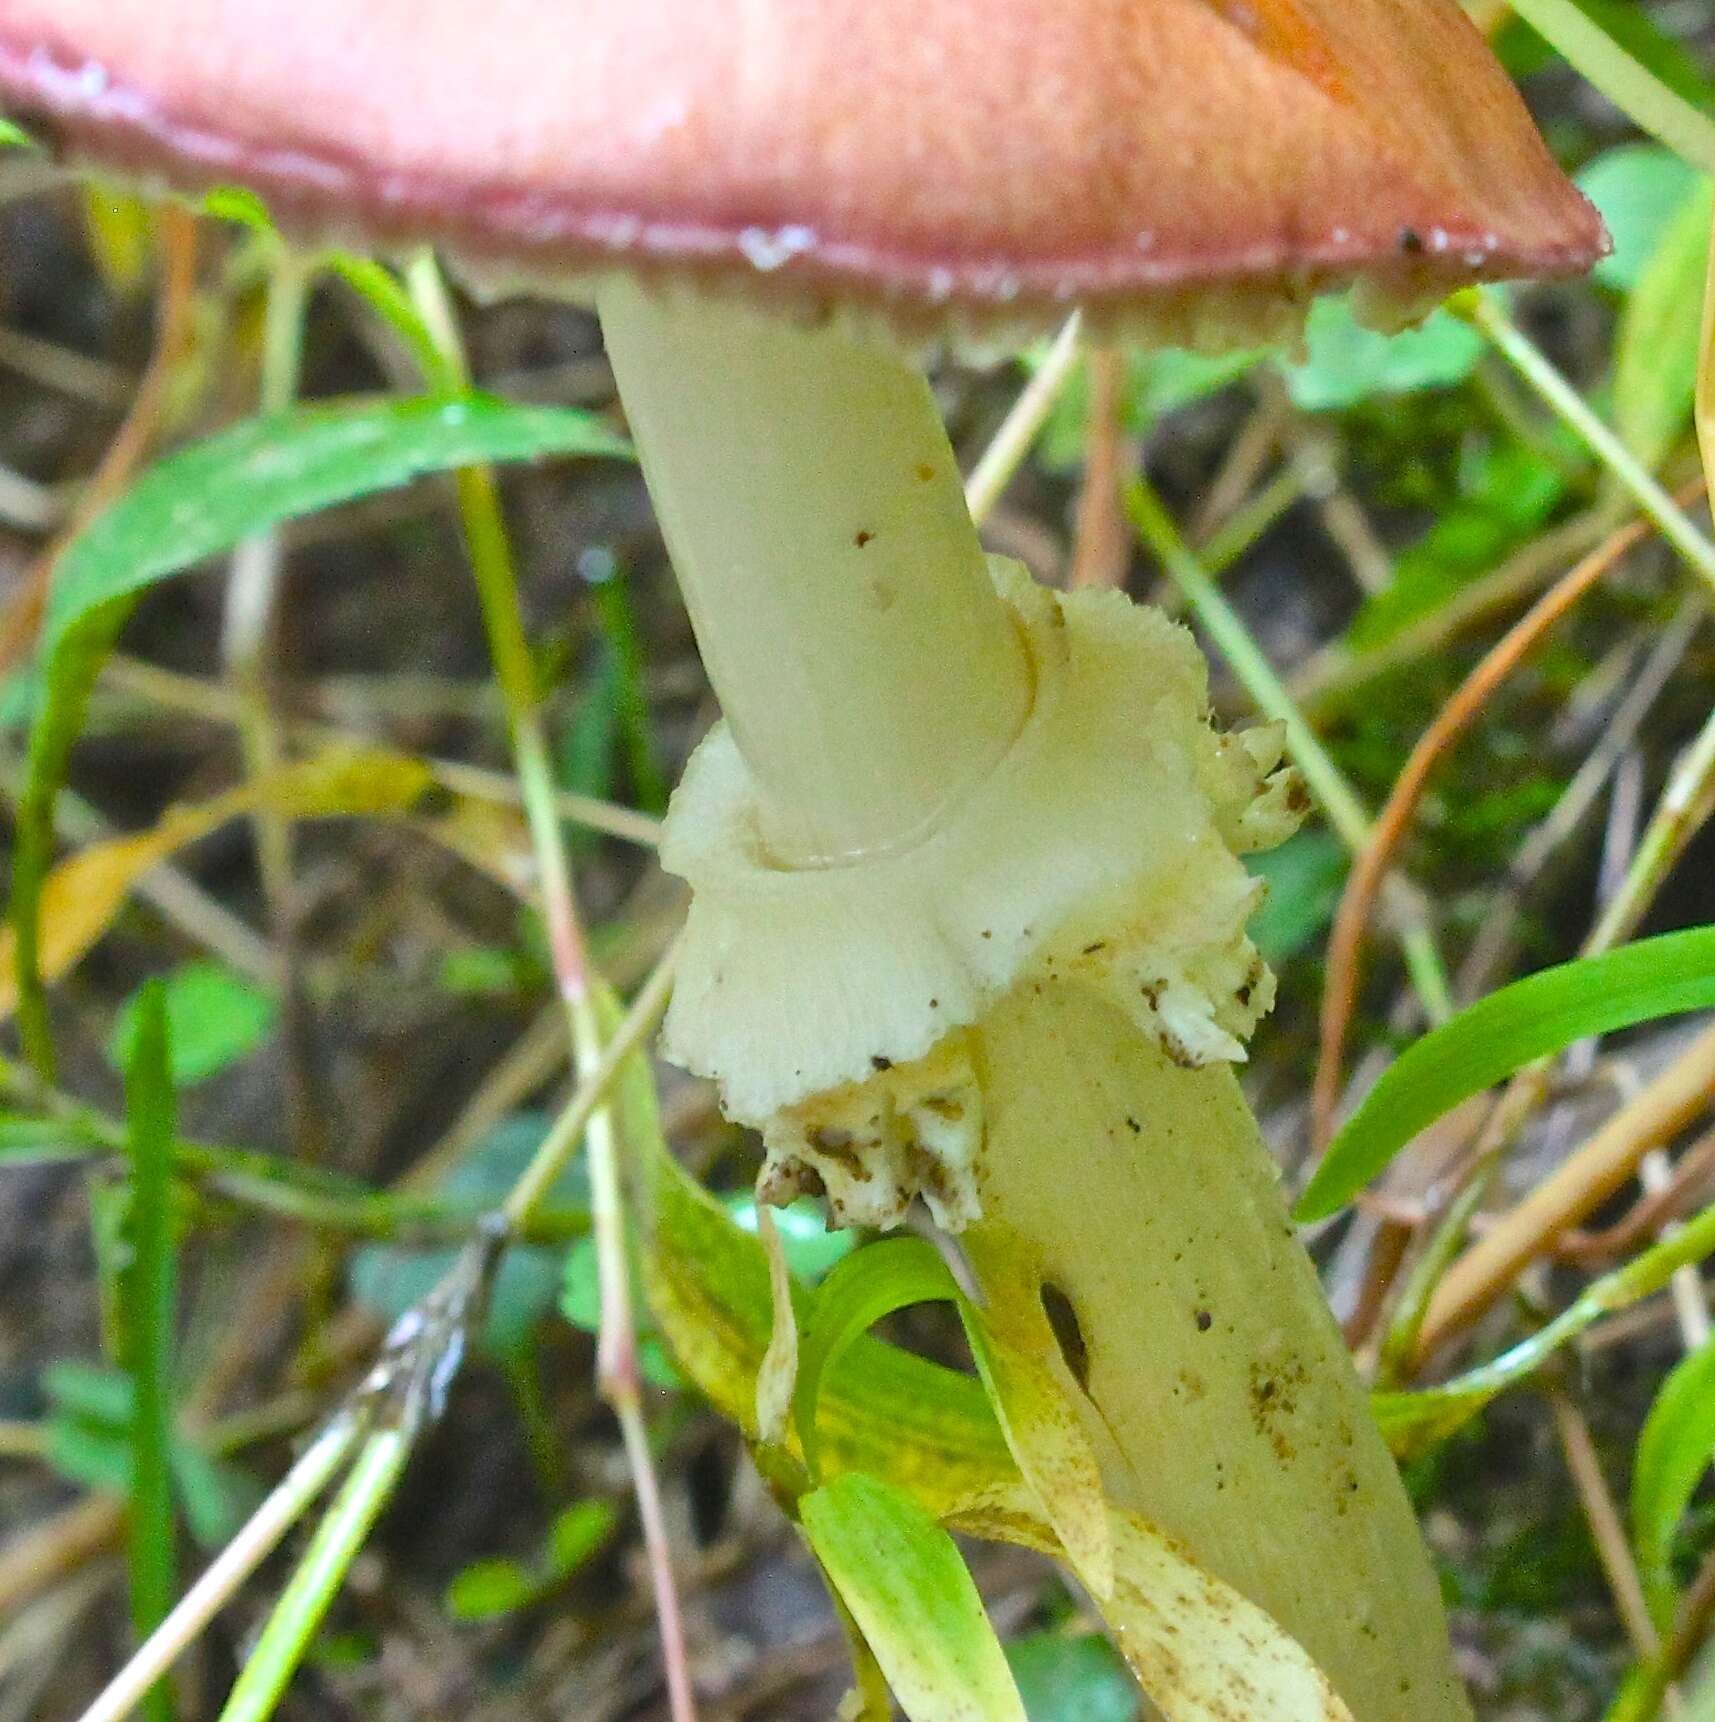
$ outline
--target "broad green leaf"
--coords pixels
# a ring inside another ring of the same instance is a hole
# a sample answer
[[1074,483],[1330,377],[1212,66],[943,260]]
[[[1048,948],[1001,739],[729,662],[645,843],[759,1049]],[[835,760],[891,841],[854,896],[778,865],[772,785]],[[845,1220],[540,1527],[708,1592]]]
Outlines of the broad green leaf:
[[216,1459],[192,1440],[179,1438],[170,1445],[171,1468],[178,1498],[192,1539],[204,1550],[219,1549],[231,1538],[261,1501],[263,1493],[255,1478],[232,1464]]
[[[47,1461],[62,1475],[89,1488],[128,1496],[132,1483],[136,1391],[131,1377],[118,1370],[65,1360],[42,1371],[41,1386],[47,1405]],[[244,1472],[216,1458],[183,1433],[174,1433],[168,1443],[171,1476],[192,1535],[201,1547],[215,1547],[231,1536],[256,1500],[255,1484]]]
[[1211,353],[1178,348],[1152,349],[1145,345],[1134,349],[1132,364],[1137,381],[1132,394],[1133,416],[1128,427],[1141,434],[1161,417],[1201,401],[1240,380],[1268,355],[1265,349],[1243,349]]
[[1660,465],[1690,424],[1697,371],[1712,210],[1711,181],[1702,178],[1671,219],[1639,277],[1620,322],[1615,345],[1614,413],[1616,428],[1631,451],[1649,467]]
[[1452,1436],[1499,1394],[1528,1378],[1560,1348],[1596,1321],[1660,1291],[1678,1268],[1701,1260],[1715,1250],[1715,1208],[1705,1209],[1673,1236],[1650,1247],[1619,1268],[1593,1282],[1558,1317],[1498,1357],[1437,1388],[1411,1392],[1382,1392],[1371,1395],[1372,1411],[1391,1449],[1402,1461],[1418,1458]]
[[1274,849],[1245,857],[1246,869],[1267,883],[1267,897],[1248,925],[1249,934],[1269,964],[1279,964],[1308,947],[1330,923],[1348,867],[1347,851],[1336,837],[1323,828],[1304,830]]
[[542,977],[526,956],[515,948],[489,945],[463,947],[443,953],[436,977],[436,987],[450,994],[467,997],[494,997],[515,995],[526,991]]
[[557,1514],[550,1528],[545,1551],[544,1570],[557,1580],[568,1576],[586,1564],[607,1542],[618,1523],[618,1512],[607,1500],[591,1499],[574,1503]]
[[1028,1722],[1018,1691],[981,1599],[954,1542],[908,1492],[877,1477],[850,1471],[807,1495],[799,1503],[802,1528],[825,1573],[859,1627],[910,1722]]
[[1565,963],[1505,986],[1414,1043],[1388,1069],[1336,1137],[1295,1211],[1300,1222],[1321,1219],[1336,1211],[1385,1168],[1395,1153],[1437,1118],[1540,1057],[1556,1053],[1580,1040],[1673,1014],[1715,1006],[1715,927],[1704,927],[1639,941],[1602,955]]
[[943,1260],[924,1239],[901,1236],[880,1239],[849,1255],[832,1270],[817,1293],[802,1324],[792,1416],[812,1479],[821,1476],[821,1457],[815,1414],[825,1372],[854,1340],[892,1312],[916,1303],[957,1300],[958,1290]]
[[1577,173],[1577,184],[1602,214],[1612,242],[1612,252],[1594,265],[1593,278],[1621,292],[1631,292],[1669,227],[1698,182],[1698,171],[1674,152],[1654,143],[1627,143],[1603,152]]
[[1138,1722],[1141,1707],[1138,1689],[1121,1659],[1106,1640],[1098,1635],[1043,1632],[1012,1640],[1004,1648],[1030,1722]]
[[[547,1248],[512,1246],[495,1274],[479,1343],[494,1356],[513,1356],[530,1348],[538,1322],[553,1309],[560,1289],[561,1263],[557,1252]],[[550,1129],[551,1119],[544,1113],[520,1112],[503,1119],[474,1143],[438,1183],[437,1193],[448,1200],[475,1206],[498,1206],[521,1174]],[[358,1252],[350,1265],[352,1295],[390,1322],[397,1319],[429,1293],[453,1265],[456,1249],[412,1251],[389,1245],[370,1245]],[[581,1158],[565,1167],[548,1197],[555,1206],[587,1206],[587,1186]]]
[[444,1599],[447,1612],[458,1620],[477,1621],[512,1613],[543,1599],[590,1560],[608,1541],[619,1520],[615,1508],[607,1500],[579,1500],[555,1517],[542,1552],[532,1568],[506,1558],[479,1560],[461,1570],[449,1585]]
[[[585,1236],[574,1243],[564,1258],[558,1294],[558,1312],[575,1327],[596,1336],[601,1330],[601,1300],[599,1253],[593,1236]],[[680,1390],[686,1385],[648,1312],[648,1306],[637,1285],[636,1262],[634,1257],[633,1307],[639,1366],[644,1379],[666,1390]]]
[[1452,599],[1475,577],[1491,571],[1502,558],[1545,525],[1565,491],[1566,479],[1534,450],[1509,439],[1471,463],[1459,500],[1441,514],[1432,527],[1396,558],[1391,583],[1364,601],[1348,630],[1344,642],[1355,652],[1375,650]]
[[1640,1573],[1656,1624],[1665,1631],[1671,1622],[1675,1592],[1670,1560],[1673,1537],[1699,1483],[1715,1458],[1715,1339],[1683,1359],[1668,1376],[1652,1404],[1639,1439],[1632,1481],[1631,1502],[1632,1529]]
[[37,1063],[51,1065],[51,1044],[42,1003],[38,956],[38,904],[52,851],[52,807],[98,671],[140,592],[258,533],[315,510],[405,484],[421,475],[466,465],[559,456],[625,456],[629,448],[588,414],[564,409],[510,405],[476,394],[451,399],[356,399],[251,420],[171,455],[145,473],[122,498],[96,518],[64,554],[56,574],[36,664],[42,690],[31,734],[28,776],[19,811],[10,915],[17,939],[23,1033]]
[[534,1575],[518,1562],[507,1558],[488,1558],[471,1563],[460,1570],[448,1585],[443,1601],[447,1613],[454,1619],[466,1622],[477,1622],[496,1618],[524,1609],[539,1598],[540,1588]]
[[60,1360],[49,1365],[41,1373],[41,1389],[53,1415],[63,1415],[121,1430],[129,1428],[135,1409],[135,1393],[131,1378],[120,1370],[73,1360]]
[[55,1417],[47,1426],[46,1460],[57,1474],[88,1489],[123,1497],[129,1495],[134,1463],[128,1427],[116,1430],[68,1417]]
[[1281,364],[1293,402],[1305,411],[1341,410],[1369,399],[1456,385],[1469,377],[1482,353],[1483,338],[1467,325],[1439,310],[1418,326],[1389,336],[1362,326],[1353,315],[1348,295],[1318,298],[1306,322],[1307,357],[1303,362]]
[[[232,970],[212,960],[183,964],[161,979],[171,1038],[173,1083],[181,1087],[201,1082],[257,1049],[269,1037],[278,1016],[275,999]],[[130,1060],[138,1035],[141,992],[128,999],[116,1019],[109,1045],[110,1061],[123,1068]]]
[[567,409],[511,404],[478,393],[451,399],[354,398],[251,419],[170,455],[144,474],[121,499],[96,519],[68,552],[59,572],[44,627],[43,652],[50,663],[79,625],[107,605],[231,548],[239,541],[300,516],[460,466],[559,457],[627,457],[630,447],[589,414]]

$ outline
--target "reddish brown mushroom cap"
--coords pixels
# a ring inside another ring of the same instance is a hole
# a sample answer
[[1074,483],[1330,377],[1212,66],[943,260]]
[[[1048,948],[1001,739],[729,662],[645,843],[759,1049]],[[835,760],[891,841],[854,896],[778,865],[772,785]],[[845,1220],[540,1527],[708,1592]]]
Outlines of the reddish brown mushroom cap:
[[288,223],[393,242],[430,239],[537,280],[640,267],[715,279],[754,275],[808,297],[874,304],[909,322],[953,305],[968,321],[1036,322],[1078,302],[1099,316],[1169,311],[1213,286],[1265,303],[1358,277],[1408,299],[1478,278],[1565,273],[1586,267],[1605,246],[1600,220],[1554,165],[1515,92],[1453,0],[837,0],[44,0],[0,0],[0,101],[55,130],[73,157],[154,174],[191,189],[229,181],[255,187]]

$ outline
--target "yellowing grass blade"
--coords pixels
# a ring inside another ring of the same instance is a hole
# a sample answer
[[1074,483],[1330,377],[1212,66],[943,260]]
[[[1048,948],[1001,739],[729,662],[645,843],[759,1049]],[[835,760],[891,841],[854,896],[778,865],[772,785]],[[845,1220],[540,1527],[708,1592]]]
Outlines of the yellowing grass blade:
[[[1115,1577],[1109,1510],[1096,1453],[1073,1407],[1071,1395],[1081,1391],[1069,1373],[1047,1318],[1037,1301],[1026,1297],[993,1298],[984,1311],[962,1304],[967,1336],[1010,1448],[1060,1541],[1067,1561],[1103,1606],[1113,1596]],[[1020,1275],[1016,1285],[1037,1283]]]
[[[148,869],[232,819],[266,808],[292,818],[408,813],[434,781],[427,767],[403,755],[378,751],[321,756],[259,776],[237,789],[204,802],[171,808],[156,825],[145,832],[92,843],[54,868],[46,883],[42,897],[41,971],[50,980],[67,972],[100,938],[119,911],[133,885]],[[18,1002],[14,930],[0,927],[0,1018],[11,1015]]]
[[824,1570],[868,1644],[910,1722],[1027,1722],[1025,1711],[995,1632],[956,1544],[909,1492],[867,1474],[851,1471],[803,1497],[800,1506],[802,1528]]

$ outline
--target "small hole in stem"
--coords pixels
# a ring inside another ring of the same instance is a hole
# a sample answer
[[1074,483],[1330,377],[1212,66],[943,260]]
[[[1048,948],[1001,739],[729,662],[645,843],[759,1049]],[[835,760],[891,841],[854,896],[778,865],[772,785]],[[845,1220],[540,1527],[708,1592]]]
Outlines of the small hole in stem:
[[1089,1359],[1088,1350],[1073,1303],[1066,1293],[1052,1282],[1044,1281],[1039,1288],[1040,1301],[1067,1368],[1082,1390],[1088,1392]]

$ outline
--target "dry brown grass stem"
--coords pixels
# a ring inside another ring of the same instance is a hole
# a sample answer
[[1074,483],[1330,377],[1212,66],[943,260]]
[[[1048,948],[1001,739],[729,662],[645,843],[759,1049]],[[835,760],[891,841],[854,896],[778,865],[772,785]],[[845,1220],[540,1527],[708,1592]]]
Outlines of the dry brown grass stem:
[[1092,348],[1087,355],[1089,390],[1084,473],[1077,506],[1073,556],[1067,585],[1074,589],[1124,587],[1132,536],[1122,509],[1121,490],[1133,461],[1125,430],[1125,355],[1121,348],[1104,345]]
[[1673,1062],[1626,1103],[1519,1204],[1500,1217],[1455,1262],[1434,1292],[1417,1338],[1416,1357],[1420,1363],[1479,1318],[1512,1283],[1527,1264],[1546,1251],[1632,1177],[1647,1152],[1664,1145],[1715,1103],[1715,1026],[1706,1027]]
[[158,216],[163,268],[155,347],[126,415],[65,527],[40,554],[0,615],[0,674],[7,673],[30,652],[41,621],[57,565],[67,548],[97,514],[118,496],[155,443],[163,421],[173,378],[192,340],[197,244],[195,219],[186,207],[163,202]]
[[[1327,982],[1323,996],[1320,1052],[1312,1099],[1312,1132],[1317,1145],[1325,1145],[1331,1136],[1339,1096],[1344,1048],[1356,1002],[1363,939],[1395,855],[1409,829],[1436,765],[1478,717],[1495,691],[1575,603],[1654,529],[1648,520],[1639,518],[1619,529],[1557,581],[1484,657],[1434,719],[1412,751],[1349,876],[1330,935]],[[1680,494],[1683,500],[1702,492],[1701,478]]]
[[1559,1440],[1617,1612],[1639,1660],[1650,1661],[1660,1654],[1660,1639],[1650,1615],[1623,1521],[1604,1476],[1589,1426],[1581,1411],[1565,1393],[1556,1389],[1549,1396]]

